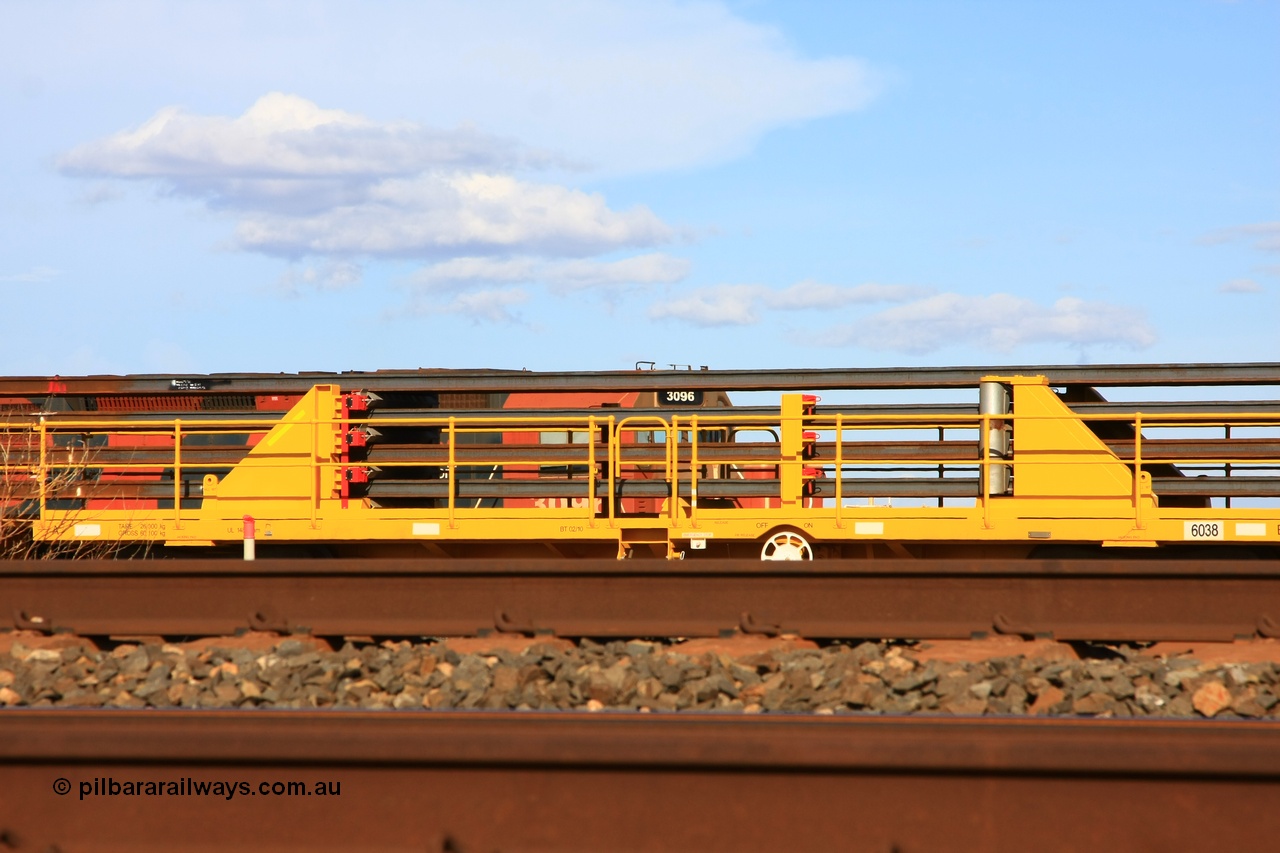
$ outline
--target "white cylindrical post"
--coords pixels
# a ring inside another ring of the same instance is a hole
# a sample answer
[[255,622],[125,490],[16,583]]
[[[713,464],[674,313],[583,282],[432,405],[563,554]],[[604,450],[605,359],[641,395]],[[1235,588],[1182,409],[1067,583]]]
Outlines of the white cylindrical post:
[[255,522],[253,516],[245,515],[243,518],[243,534],[244,538],[243,551],[243,558],[246,562],[255,560]]
[[[1013,409],[1009,390],[999,382],[985,381],[980,383],[980,393],[979,414],[984,415],[1009,415]],[[990,425],[987,435],[990,458],[1008,459],[1011,454],[1011,431],[1009,421],[1002,419],[992,419],[986,422]],[[986,473],[986,494],[991,495],[1003,495],[1011,492],[1011,466],[1004,464],[989,464]]]

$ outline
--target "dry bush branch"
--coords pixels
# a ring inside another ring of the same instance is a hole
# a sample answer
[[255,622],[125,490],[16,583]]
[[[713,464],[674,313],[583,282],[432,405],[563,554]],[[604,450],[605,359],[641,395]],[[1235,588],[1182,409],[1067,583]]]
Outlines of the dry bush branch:
[[[99,559],[119,556],[125,546],[121,543],[101,540],[61,539],[62,534],[88,519],[93,511],[82,509],[94,496],[98,485],[92,475],[92,451],[83,440],[56,447],[51,436],[41,433],[42,416],[35,414],[12,414],[0,419],[0,560],[56,559]],[[83,507],[70,511],[50,532],[54,535],[42,540],[34,539],[34,523],[40,520],[41,476],[47,503],[72,501]],[[45,453],[41,454],[42,434]]]

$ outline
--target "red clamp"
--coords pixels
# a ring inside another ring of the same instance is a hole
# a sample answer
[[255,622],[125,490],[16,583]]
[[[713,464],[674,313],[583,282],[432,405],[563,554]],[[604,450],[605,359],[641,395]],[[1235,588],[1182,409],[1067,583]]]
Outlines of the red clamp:
[[369,432],[364,428],[356,427],[358,428],[345,429],[343,433],[343,440],[346,447],[350,448],[367,447],[369,440]]
[[375,396],[363,391],[354,391],[343,395],[342,402],[344,413],[357,412],[366,412],[370,410],[370,404]]

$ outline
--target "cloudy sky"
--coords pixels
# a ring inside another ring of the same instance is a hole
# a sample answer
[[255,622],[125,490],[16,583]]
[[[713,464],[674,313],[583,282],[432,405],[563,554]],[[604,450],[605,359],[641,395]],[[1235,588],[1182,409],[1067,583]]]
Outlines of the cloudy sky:
[[1280,0],[802,2],[798,0],[536,2],[0,2],[0,374],[336,370],[430,366],[621,370],[640,360],[730,368],[1032,363],[1280,360]]

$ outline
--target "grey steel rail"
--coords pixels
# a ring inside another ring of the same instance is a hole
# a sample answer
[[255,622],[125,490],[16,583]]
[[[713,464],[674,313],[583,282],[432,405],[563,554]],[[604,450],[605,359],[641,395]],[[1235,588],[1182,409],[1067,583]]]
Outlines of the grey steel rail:
[[446,392],[561,391],[650,391],[667,389],[732,391],[878,389],[972,388],[985,375],[1046,375],[1056,385],[1115,386],[1230,385],[1280,385],[1280,363],[1101,365],[997,365],[987,366],[739,370],[552,372],[500,370],[438,370],[434,369],[325,372],[286,374],[234,373],[201,375],[183,374],[143,374],[122,376],[14,377],[0,379],[0,395],[26,396],[107,394],[230,393],[303,393],[316,384],[336,384],[347,390]]
[[1059,640],[1229,641],[1241,636],[1280,637],[1280,560],[1136,559],[1058,560],[926,559],[828,560],[788,563],[707,558],[676,561],[577,559],[460,559],[354,559],[265,559],[254,561],[206,559],[0,562],[0,626],[94,636],[144,634],[185,637],[227,635],[248,628],[329,636],[360,635],[401,637],[473,635],[482,630],[553,633],[565,637],[714,637],[724,631],[789,632],[813,638],[965,638],[984,632],[1055,636]]
[[[376,409],[358,421],[374,424],[391,420],[466,418],[480,417],[515,421],[554,417],[633,418],[637,417],[686,418],[696,414],[701,422],[713,423],[717,416],[777,416],[777,406],[735,406],[730,408],[551,408],[529,409]],[[1145,416],[1167,417],[1179,414],[1229,414],[1243,412],[1280,415],[1280,400],[1207,401],[1070,402],[1067,406],[1087,420],[1089,415],[1130,415],[1140,412]],[[17,424],[38,414],[54,425],[60,421],[126,421],[140,425],[174,420],[210,422],[241,420],[261,421],[264,425],[283,416],[284,412],[247,410],[173,410],[123,412],[67,411],[15,413],[11,422]],[[915,417],[927,420],[936,416],[957,417],[978,417],[977,403],[887,404],[841,405],[819,404],[817,413],[824,416],[886,417],[886,424],[904,425],[897,419]]]
[[890,718],[608,713],[249,711],[58,711],[0,711],[6,736],[0,742],[0,846],[21,851],[394,850],[458,853],[477,851],[853,851],[1196,850],[1253,850],[1280,834],[1280,725],[1275,722]]

